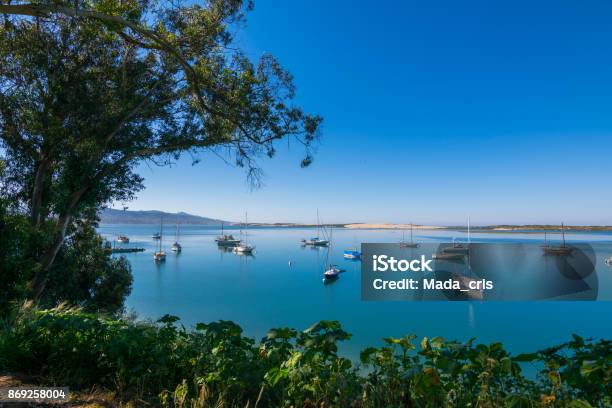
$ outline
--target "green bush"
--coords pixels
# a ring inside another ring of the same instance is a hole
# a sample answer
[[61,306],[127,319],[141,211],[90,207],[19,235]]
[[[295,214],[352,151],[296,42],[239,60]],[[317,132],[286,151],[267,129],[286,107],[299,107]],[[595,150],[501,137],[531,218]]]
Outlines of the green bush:
[[[384,339],[384,346],[368,348],[361,353],[361,365],[356,365],[337,354],[337,343],[351,338],[338,322],[322,321],[301,332],[286,328],[273,329],[259,342],[244,336],[239,325],[226,321],[195,325],[194,331],[185,329],[174,316],[165,316],[157,322],[144,322],[110,318],[60,306],[49,310],[22,309],[4,321],[0,330],[0,370],[18,371],[37,376],[46,384],[65,385],[78,389],[97,385],[116,390],[121,400],[144,401],[157,406],[294,407],[608,407],[612,402],[610,383],[611,365],[610,340],[586,340],[576,336],[569,342],[536,353],[511,356],[500,343],[475,344],[473,339],[464,343],[435,338],[425,338],[415,345],[416,336]],[[531,363],[540,369],[537,377],[528,380],[522,373],[521,364]]]

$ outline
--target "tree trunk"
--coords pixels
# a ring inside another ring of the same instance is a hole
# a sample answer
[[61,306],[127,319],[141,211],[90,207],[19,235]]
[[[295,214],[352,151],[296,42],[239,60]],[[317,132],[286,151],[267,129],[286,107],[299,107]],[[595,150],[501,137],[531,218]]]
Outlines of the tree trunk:
[[48,274],[54,262],[57,255],[65,240],[67,229],[73,219],[74,211],[85,193],[89,190],[90,186],[85,186],[73,193],[69,203],[66,209],[59,217],[56,224],[53,242],[44,254],[40,261],[41,265],[37,271],[31,284],[32,298],[35,301],[40,299],[45,289],[48,278]]
[[48,273],[65,239],[67,228],[73,218],[70,214],[59,217],[56,229],[56,233],[53,242],[46,252],[41,260],[41,265],[35,274],[34,278],[31,285],[33,300],[38,300],[44,291],[48,278]]
[[31,201],[30,222],[32,226],[37,227],[41,224],[41,216],[42,196],[44,188],[44,182],[47,175],[50,164],[50,161],[46,155],[43,155],[39,164],[34,181],[34,185],[32,190]]

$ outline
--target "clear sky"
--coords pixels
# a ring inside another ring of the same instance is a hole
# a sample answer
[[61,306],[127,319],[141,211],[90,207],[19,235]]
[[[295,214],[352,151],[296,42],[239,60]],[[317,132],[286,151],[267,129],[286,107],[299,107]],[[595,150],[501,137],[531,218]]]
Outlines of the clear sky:
[[301,149],[280,143],[276,159],[262,161],[266,186],[251,192],[242,170],[229,167],[213,156],[203,156],[203,162],[193,167],[188,157],[171,168],[141,167],[147,188],[129,208],[179,211],[237,221],[248,211],[250,222],[315,222],[317,207],[324,222],[410,222],[430,224],[461,224],[470,214],[473,224],[524,223],[612,224],[612,1],[377,1],[255,1],[255,10],[247,15],[247,26],[237,34],[237,41],[254,59],[264,51],[273,54],[295,77],[298,103],[308,111],[324,115],[323,138],[311,168],[300,169]]

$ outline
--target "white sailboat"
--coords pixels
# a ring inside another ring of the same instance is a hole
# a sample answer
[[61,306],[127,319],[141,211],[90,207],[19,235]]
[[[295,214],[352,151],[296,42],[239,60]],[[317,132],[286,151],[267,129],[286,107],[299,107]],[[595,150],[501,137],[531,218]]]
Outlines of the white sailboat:
[[153,258],[155,262],[164,262],[166,259],[166,255],[165,251],[162,250],[163,232],[163,216],[160,221],[160,226],[159,241],[158,250],[154,253]]
[[301,241],[305,244],[303,245],[318,246],[328,246],[330,242],[329,240],[322,239],[320,236],[322,232],[324,235],[324,230],[320,224],[319,213],[318,208],[317,210],[317,236],[309,239],[305,239]]
[[177,217],[176,229],[175,236],[175,240],[171,247],[171,251],[178,253],[182,251],[182,247],[179,242],[180,228],[180,224]]
[[244,238],[244,242],[241,240],[239,244],[234,247],[234,251],[235,253],[244,254],[252,254],[252,253],[255,248],[255,246],[249,245],[248,242],[248,217],[246,212],[245,214],[245,225]]
[[329,244],[326,259],[326,265],[325,270],[323,274],[323,281],[324,283],[332,281],[338,279],[340,273],[344,272],[344,269],[341,269],[338,265],[330,263],[330,256],[332,248],[332,228],[330,228]]

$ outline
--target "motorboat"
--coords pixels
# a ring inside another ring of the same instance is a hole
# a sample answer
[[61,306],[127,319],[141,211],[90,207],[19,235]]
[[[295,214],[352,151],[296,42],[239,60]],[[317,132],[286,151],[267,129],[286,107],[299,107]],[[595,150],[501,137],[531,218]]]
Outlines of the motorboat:
[[224,234],[223,223],[221,225],[221,234],[215,238],[215,242],[216,242],[218,246],[234,247],[240,244],[241,240],[239,239],[234,238],[233,235],[229,234]]
[[124,235],[119,235],[117,239],[118,242],[121,243],[129,243],[129,241],[130,241],[128,237]]
[[361,257],[361,253],[355,248],[351,248],[344,250],[343,255],[343,257],[346,259],[352,259],[350,260],[358,259]]

